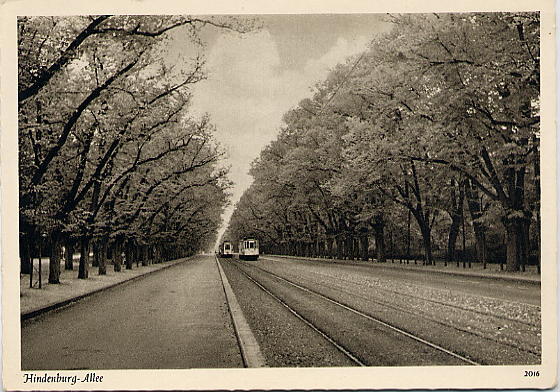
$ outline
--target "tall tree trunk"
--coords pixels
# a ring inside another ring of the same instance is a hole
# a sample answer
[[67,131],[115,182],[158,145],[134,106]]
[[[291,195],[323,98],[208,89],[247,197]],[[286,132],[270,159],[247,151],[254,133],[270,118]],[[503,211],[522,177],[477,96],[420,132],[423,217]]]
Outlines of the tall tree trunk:
[[99,267],[99,260],[100,254],[99,243],[99,239],[96,238],[91,240],[90,245],[93,251],[92,267]]
[[391,263],[394,263],[394,255],[393,238],[393,233],[390,229],[389,231],[389,239],[390,251],[390,255]]
[[[427,206],[422,193],[414,161],[410,161],[413,183],[411,184],[406,183],[403,197],[407,198],[405,204],[415,218],[417,222],[421,232],[424,251],[424,264],[431,265],[433,264],[430,220],[430,210]],[[415,201],[410,200],[411,193],[414,197]],[[409,187],[413,190],[410,194]]]
[[476,244],[476,248],[477,260],[482,263],[484,270],[487,267],[488,255],[486,240],[485,229],[482,224],[476,222],[473,226]]
[[[506,230],[506,253],[507,257],[506,266],[506,271],[519,271],[520,267],[528,264],[529,249],[528,248],[528,231],[531,215],[529,211],[525,210],[524,192],[525,188],[525,167],[517,168],[510,166],[505,169],[506,186],[508,191],[510,204],[505,206],[507,215],[504,219]],[[511,161],[517,165],[524,163],[513,157]]]
[[364,261],[368,261],[369,259],[369,239],[367,229],[366,230],[366,231],[361,233],[360,240],[361,255],[361,259]]
[[172,248],[168,251],[167,255],[164,255],[163,248],[163,244],[157,243],[155,244],[150,246],[149,249],[149,254],[151,259],[155,263],[161,263],[168,260],[175,259],[176,257],[176,250]]
[[122,267],[122,253],[121,255],[122,249],[122,240],[117,238],[116,238],[114,243],[113,250],[113,256],[112,260],[113,260],[114,271],[116,272],[120,272]]
[[98,274],[101,275],[106,275],[107,271],[106,269],[107,259],[108,237],[104,236],[100,238],[99,243],[99,257]]
[[66,239],[65,246],[65,270],[73,270],[73,256],[75,251],[75,247],[74,240],[68,235]]
[[431,230],[428,223],[424,222],[420,223],[419,221],[422,236],[422,240],[425,254],[425,265],[433,265],[432,247],[431,234]]
[[139,260],[140,256],[139,251],[139,247],[137,243],[135,243],[134,246],[133,250],[134,254],[134,258],[136,265],[137,269],[139,266]]
[[80,240],[80,255],[78,275],[78,279],[87,279],[89,275],[89,238],[86,236],[82,236]]
[[131,270],[132,268],[133,262],[134,256],[133,258],[134,250],[134,244],[132,240],[128,240],[126,243],[126,251],[125,255],[126,259],[125,261],[126,269]]
[[60,274],[61,270],[60,265],[60,241],[61,243],[60,233],[54,232],[51,236],[51,252],[49,262],[49,275],[48,284],[60,284]]
[[519,261],[521,269],[524,273],[529,262],[530,240],[529,241],[530,218],[524,218],[518,220],[518,227],[517,231],[519,238],[519,245],[520,243],[519,252]]
[[452,263],[456,258],[456,243],[460,229],[461,223],[461,216],[452,215],[452,222],[449,231],[448,240],[447,259],[445,264],[447,265],[447,262]]
[[386,262],[387,259],[385,243],[384,224],[383,219],[377,217],[374,224],[373,224],[375,244],[376,258],[376,262]]
[[24,232],[24,233],[20,234],[19,238],[20,254],[20,273],[25,274],[30,274],[31,268],[31,261],[30,242],[28,233]]
[[[466,249],[466,234],[465,223],[465,219],[461,219],[462,227],[462,262],[463,268],[466,268],[466,256],[467,258]],[[469,262],[469,268],[470,266],[470,260]]]
[[360,245],[360,239],[359,235],[355,235],[353,239],[353,247],[354,251],[353,254],[353,258],[354,260],[358,260],[361,258]]
[[534,178],[536,198],[534,209],[536,216],[536,221],[537,225],[536,229],[537,239],[537,271],[540,275],[541,271],[541,217],[540,213],[541,199],[540,170],[540,156],[538,147],[539,143],[537,136],[535,136],[534,139],[535,146],[534,169]]
[[[407,261],[406,263],[408,264],[411,257],[411,211],[409,210],[408,209],[407,218]],[[416,265],[416,260],[414,262]]]
[[[451,181],[451,210],[449,213],[452,220],[449,231],[448,240],[447,258],[446,259],[445,266],[448,262],[452,263],[456,257],[456,242],[461,224],[464,217],[463,208],[465,193],[466,181],[458,182],[453,178]],[[457,187],[459,192],[457,194]]]
[[513,272],[519,271],[519,237],[517,231],[517,225],[514,219],[509,219],[505,221],[506,235],[506,271]]
[[336,258],[339,259],[343,259],[343,243],[344,241],[340,234],[336,237]]
[[330,235],[329,235],[326,240],[327,242],[327,253],[329,258],[334,258],[333,239]]
[[[148,245],[147,248],[147,255],[149,262],[149,264],[155,264],[159,263],[160,260],[156,258],[153,245]],[[170,247],[167,247],[165,254],[162,251],[162,257],[165,258],[170,258],[171,256],[171,251]]]
[[141,255],[141,262],[142,266],[148,266],[149,264],[149,262],[147,252],[147,245],[141,245],[140,251]]
[[354,252],[353,245],[354,244],[353,237],[352,233],[348,233],[346,237],[345,244],[345,258],[352,261]]
[[477,188],[469,181],[466,185],[467,204],[472,222],[476,245],[476,250],[477,260],[483,264],[483,268],[486,268],[487,258],[486,229],[484,225],[481,221],[484,211],[483,205]]

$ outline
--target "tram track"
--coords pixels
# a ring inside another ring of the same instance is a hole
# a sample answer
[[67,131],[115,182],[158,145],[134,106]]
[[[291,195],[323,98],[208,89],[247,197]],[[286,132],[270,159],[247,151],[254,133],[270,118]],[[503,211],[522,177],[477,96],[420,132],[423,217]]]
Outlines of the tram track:
[[[504,338],[498,339],[492,338],[482,333],[477,332],[475,329],[463,328],[448,322],[433,317],[428,313],[417,308],[405,307],[397,305],[393,302],[389,302],[377,299],[386,297],[384,295],[380,295],[373,299],[371,296],[365,297],[345,288],[349,285],[358,285],[355,281],[347,279],[337,275],[336,280],[337,286],[332,288],[356,298],[360,298],[369,302],[404,313],[409,314],[457,331],[463,333],[504,345],[511,348],[525,352],[528,354],[540,357],[541,351],[529,348],[525,345],[508,341]],[[528,334],[535,333],[529,328],[536,328],[540,331],[540,325],[515,318],[498,315],[487,312],[483,312],[473,309],[423,297],[417,297],[397,291],[375,286],[374,290],[382,293],[386,293],[391,298],[400,297],[404,299],[403,303],[411,299],[438,306],[442,308],[439,314],[445,314],[445,308],[452,309],[482,317],[508,323],[508,327],[514,330],[519,331],[525,329],[524,333]],[[309,274],[322,279],[333,278],[331,276],[313,271],[308,271]],[[261,269],[270,273],[274,273],[266,269]],[[530,307],[536,307],[535,305],[526,305]]]
[[[414,297],[425,301],[458,309],[492,317],[524,324],[531,326],[535,325],[534,323],[523,320],[495,314],[480,311],[466,307],[435,300],[425,297]],[[515,301],[504,299],[500,299],[501,302],[508,303],[514,305],[521,305],[533,308],[540,309],[542,306],[533,304]],[[382,288],[375,288],[392,294],[404,296],[411,296],[407,294],[393,290]],[[275,262],[283,259],[272,256],[267,256],[265,257],[261,257],[261,259],[267,260]],[[309,271],[309,273],[326,278],[330,275],[316,272],[317,271]],[[491,300],[496,300],[496,298],[482,295],[476,295],[476,297]],[[356,282],[342,278],[337,278],[347,283],[356,284]],[[329,260],[329,263],[347,266],[350,265],[340,262],[335,263]],[[358,267],[367,267],[363,265],[358,265]],[[304,261],[308,261],[310,260],[302,259]],[[425,273],[429,271],[421,271]],[[317,261],[313,260],[311,261],[315,262]]]
[[[433,317],[420,310],[407,308],[369,297],[364,297],[345,289],[343,284],[339,284],[336,288],[338,291],[343,292],[354,297],[358,297],[369,302],[401,312],[425,319],[445,327],[451,328],[459,332],[475,336],[475,337],[489,340],[540,357],[541,353],[518,344],[511,343],[502,339],[494,339],[479,333],[472,329],[462,328],[440,320]],[[486,318],[509,322],[509,327],[517,330],[521,329],[515,327],[516,324],[525,327],[539,327],[536,324],[509,317],[505,317],[487,312],[483,312],[473,309],[423,297],[415,297],[409,294],[404,293],[380,287],[375,287],[375,290],[389,294],[393,298],[397,296],[409,299],[419,300],[439,306],[479,315]],[[337,276],[336,278],[338,283],[344,282],[346,284],[358,285],[356,282]],[[324,279],[330,276],[324,275],[313,271],[308,272]],[[265,269],[254,266],[273,275],[274,273]]]
[[[484,363],[501,364],[503,360],[511,355],[515,355],[518,359],[515,363],[519,363],[519,361],[526,361],[527,364],[540,363],[540,352],[532,350],[519,344],[517,344],[480,333],[471,329],[464,328],[423,315],[417,308],[416,311],[373,299],[369,297],[361,297],[361,300],[366,301],[370,304],[376,304],[380,306],[392,310],[394,315],[406,315],[407,320],[422,319],[435,324],[452,331],[456,331],[455,335],[469,344],[460,345],[452,339],[445,344],[445,340],[438,336],[438,340],[443,341],[446,347],[452,352],[457,352],[457,347],[469,347],[471,344],[466,337],[470,335],[477,339],[475,346],[480,347],[481,350],[486,351],[495,358],[493,359],[486,354],[477,353],[478,358],[476,362]],[[332,301],[340,303],[344,306],[354,309],[348,302],[344,303],[337,299],[323,293],[313,289],[307,285],[301,283],[301,279],[297,282],[277,274],[254,264],[244,263],[244,265],[249,266],[282,281],[308,291]],[[406,332],[417,337],[417,332],[405,331],[402,327],[402,322],[393,323],[385,318],[380,318],[369,312],[368,316],[372,317]],[[433,334],[423,332],[421,339],[426,338],[427,341],[433,342]],[[347,297],[357,298],[355,293],[346,291]],[[338,292],[345,291],[340,287],[328,287]],[[446,333],[451,337],[455,334]],[[441,343],[435,345],[443,347]],[[469,356],[472,360],[475,357]],[[457,346],[454,348],[449,348],[453,346]],[[360,312],[366,314],[362,311],[358,310]]]
[[366,366],[366,364],[364,363],[348,350],[339,344],[327,334],[320,329],[298,312],[291,307],[284,301],[279,297],[273,293],[260,283],[256,280],[243,271],[241,269],[240,272],[248,279],[267,294],[273,298],[289,311],[292,314],[313,330],[320,335],[342,353],[355,364],[359,366]]
[[[533,327],[534,326],[539,326],[532,322],[523,320],[502,315],[493,314],[489,312],[481,311],[467,307],[436,300],[425,297],[415,297],[409,294],[381,287],[375,287],[376,290],[385,292],[391,295],[396,295],[404,297],[419,299],[423,301],[463,311],[466,311],[484,316],[511,322],[522,324]],[[320,273],[315,271],[309,271],[309,273],[322,278],[328,278],[331,277],[327,274]],[[341,282],[356,285],[357,283],[351,280],[343,278],[338,276],[337,279]],[[540,309],[539,305],[528,304],[524,303],[523,306]],[[504,300],[499,301],[519,305],[519,302]],[[486,299],[495,300],[495,298],[479,295],[477,297]],[[263,257],[265,260],[276,261],[277,259],[270,257]]]
[[[320,335],[358,366],[375,366],[379,363],[373,363],[366,358],[368,354],[357,353],[355,348],[350,348],[348,343],[341,342],[339,337],[333,336],[333,331],[328,331],[329,327],[320,326],[313,318],[301,311],[282,295],[278,287],[272,288],[273,284],[258,276],[258,272],[268,275],[293,291],[294,288],[308,296],[320,300],[327,307],[335,307],[339,312],[345,312],[347,317],[360,318],[362,323],[368,323],[371,327],[359,333],[368,333],[389,335],[409,351],[411,346],[416,345],[417,351],[416,355],[425,356],[421,359],[417,358],[420,363],[429,364],[431,359],[446,364],[481,365],[481,363],[422,338],[408,331],[390,324],[380,319],[311,289],[303,286],[249,263],[239,262],[229,263],[234,266],[241,274],[288,310],[297,318]],[[253,269],[253,273],[248,273],[248,269]]]

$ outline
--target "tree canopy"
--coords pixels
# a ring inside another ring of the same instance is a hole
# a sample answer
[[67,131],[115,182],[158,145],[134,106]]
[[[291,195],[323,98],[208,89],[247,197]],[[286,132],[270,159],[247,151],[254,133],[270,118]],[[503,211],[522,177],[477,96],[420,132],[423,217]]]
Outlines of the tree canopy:
[[[126,248],[128,269],[134,259],[149,262],[196,252],[205,248],[215,240],[221,214],[227,203],[230,184],[222,162],[223,152],[214,138],[214,128],[209,118],[193,116],[191,108],[193,86],[204,78],[204,47],[198,34],[206,26],[243,33],[254,28],[254,22],[230,17],[148,16],[121,16],[104,15],[65,17],[19,17],[18,22],[20,229],[22,263],[26,264],[41,235],[46,234],[50,245],[51,264],[49,282],[58,283],[60,246],[71,248],[79,241],[83,258],[80,263],[80,277],[87,277],[87,258],[91,244],[95,255],[102,254],[100,272],[104,274],[106,249],[120,260],[122,247]],[[167,51],[172,33],[191,43],[192,50],[177,61],[171,61]]]
[[425,264],[433,264],[436,253],[448,261],[457,259],[456,241],[462,224],[468,223],[468,233],[463,232],[474,251],[468,257],[480,260],[507,258],[508,270],[516,271],[529,263],[531,254],[539,250],[539,104],[540,78],[538,13],[390,14],[393,27],[389,33],[375,37],[367,50],[336,67],[324,81],[316,86],[314,94],[286,114],[278,138],[263,151],[250,170],[255,182],[238,203],[229,225],[228,236],[239,237],[248,234],[259,236],[263,248],[269,251],[305,255],[370,258],[370,238],[374,239],[377,259],[384,262],[386,254],[411,257],[411,249],[421,252]]

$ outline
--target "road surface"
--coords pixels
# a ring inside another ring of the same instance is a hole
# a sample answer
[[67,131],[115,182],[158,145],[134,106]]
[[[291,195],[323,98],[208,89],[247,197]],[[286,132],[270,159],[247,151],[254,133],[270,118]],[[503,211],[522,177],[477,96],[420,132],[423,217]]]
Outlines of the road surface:
[[96,294],[69,307],[46,314],[22,326],[22,369],[94,369],[213,368],[239,367],[243,366],[217,267],[213,257],[198,256],[183,263],[153,273],[133,282]]
[[[313,350],[286,348],[294,338],[278,346],[270,343],[283,336],[284,326],[301,323],[296,315],[290,320],[276,321],[271,305],[267,305],[268,316],[258,305],[266,295],[282,306],[283,302],[357,358],[361,364],[371,366],[384,366],[480,364],[540,364],[541,346],[540,307],[540,286],[528,283],[380,267],[266,256],[255,262],[244,262],[234,259],[221,261],[238,296],[249,323],[253,325],[258,339],[271,366],[330,366],[330,360],[318,361],[305,357]],[[307,359],[302,364],[297,363],[302,357]]]
[[276,367],[341,366],[397,366],[538,364],[541,356],[540,285],[361,265],[269,257],[262,257],[257,261],[241,261],[237,259],[217,259],[212,256],[198,256],[186,262],[157,272],[138,280],[97,294],[66,308],[43,315],[22,325],[22,368],[27,370],[54,369],[220,368],[244,366],[242,340],[237,333],[218,268],[220,264],[242,314],[266,366]]

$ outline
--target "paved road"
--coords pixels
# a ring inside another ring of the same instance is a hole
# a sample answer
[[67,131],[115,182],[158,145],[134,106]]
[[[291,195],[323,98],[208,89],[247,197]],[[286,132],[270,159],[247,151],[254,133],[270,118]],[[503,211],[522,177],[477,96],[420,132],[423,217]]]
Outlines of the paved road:
[[[540,362],[541,343],[540,308],[540,286],[536,285],[388,268],[263,257],[257,261],[221,260],[222,266],[268,366],[349,366],[362,364],[372,366],[441,365],[465,364],[464,359],[482,364],[535,364]],[[61,369],[213,368],[244,367],[216,262],[214,256],[198,256],[184,263],[156,272],[141,279],[92,296],[71,306],[24,323],[22,327],[22,368],[26,370]],[[351,307],[345,308],[282,280],[272,274]],[[284,304],[265,292],[263,287],[277,296]],[[295,315],[285,305],[302,315],[305,321]],[[259,288],[249,277],[263,285]],[[458,355],[450,355],[436,346]],[[321,334],[308,325],[313,324]]]
[[22,369],[30,370],[49,369],[84,369],[189,368],[244,367],[242,362],[214,257],[200,256],[181,264],[154,273],[134,282],[97,294],[74,305],[45,315],[33,321],[24,324],[22,328]]

